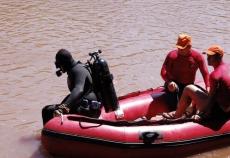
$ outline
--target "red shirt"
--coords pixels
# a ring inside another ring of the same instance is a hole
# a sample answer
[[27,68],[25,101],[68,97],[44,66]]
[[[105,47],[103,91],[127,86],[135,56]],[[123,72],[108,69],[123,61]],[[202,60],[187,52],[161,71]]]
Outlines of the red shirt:
[[202,54],[190,49],[190,53],[192,53],[188,56],[183,56],[179,54],[178,50],[174,50],[168,53],[162,67],[161,71],[161,75],[165,82],[174,81],[184,84],[187,84],[194,83],[196,75],[196,73],[198,69],[199,68],[204,80],[206,87],[208,87],[210,86],[209,81],[209,73],[206,64],[202,55]]
[[227,112],[230,111],[230,64],[226,63],[222,61],[218,67],[210,74],[210,94],[217,92],[217,100],[218,104],[222,107],[223,110]]

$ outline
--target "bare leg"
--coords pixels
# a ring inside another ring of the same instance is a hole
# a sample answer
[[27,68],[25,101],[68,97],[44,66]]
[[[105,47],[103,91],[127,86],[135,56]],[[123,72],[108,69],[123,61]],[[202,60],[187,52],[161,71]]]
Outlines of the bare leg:
[[197,87],[193,85],[189,85],[187,86],[186,86],[180,99],[178,107],[174,116],[176,118],[182,117],[182,116],[186,109],[187,108],[190,106],[192,100],[196,103],[197,107],[197,108],[199,111],[204,104],[208,98],[208,94],[204,92]]

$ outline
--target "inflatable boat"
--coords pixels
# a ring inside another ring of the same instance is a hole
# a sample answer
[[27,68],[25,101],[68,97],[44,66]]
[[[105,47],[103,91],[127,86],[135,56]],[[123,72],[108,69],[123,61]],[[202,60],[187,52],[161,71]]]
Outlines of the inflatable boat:
[[[157,114],[170,111],[166,100],[166,94],[163,87],[158,87],[158,88],[135,92],[122,96],[118,97],[120,107],[123,111],[123,117],[118,118],[115,112],[106,112],[103,108],[100,116],[98,119],[85,117],[78,115],[66,115],[61,119],[59,116],[52,119],[46,124],[42,130],[41,141],[44,148],[50,153],[56,155],[65,157],[94,158],[138,158],[142,157],[146,158],[163,157],[184,157],[196,153],[228,145],[230,144],[230,122],[229,118],[210,119],[205,119],[200,123],[196,123],[189,119],[175,119],[169,120],[165,119],[153,120],[150,121],[151,117],[156,116]],[[137,119],[143,117],[144,116],[148,119]]]

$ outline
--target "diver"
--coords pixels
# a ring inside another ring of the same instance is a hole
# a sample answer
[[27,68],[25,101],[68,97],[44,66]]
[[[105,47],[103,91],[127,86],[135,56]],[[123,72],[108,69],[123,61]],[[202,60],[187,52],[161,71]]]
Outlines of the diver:
[[43,125],[45,125],[48,121],[54,117],[59,116],[63,114],[77,114],[86,116],[94,118],[98,118],[100,116],[101,112],[101,105],[96,96],[92,88],[93,84],[92,78],[90,72],[85,66],[86,65],[80,62],[81,61],[76,62],[72,57],[71,53],[67,50],[65,49],[61,49],[57,52],[56,56],[56,60],[55,63],[57,69],[59,69],[56,73],[56,74],[59,78],[63,73],[67,72],[67,84],[70,92],[61,103],[61,104],[48,105],[46,106],[42,109],[42,113]]

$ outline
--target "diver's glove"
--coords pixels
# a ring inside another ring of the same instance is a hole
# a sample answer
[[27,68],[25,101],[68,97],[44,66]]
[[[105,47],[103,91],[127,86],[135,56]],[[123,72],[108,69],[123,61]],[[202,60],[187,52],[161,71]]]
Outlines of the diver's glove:
[[54,111],[53,116],[53,117],[57,117],[62,115],[60,114],[68,114],[70,110],[67,105],[68,104],[60,104],[62,105],[58,106],[58,109]]

